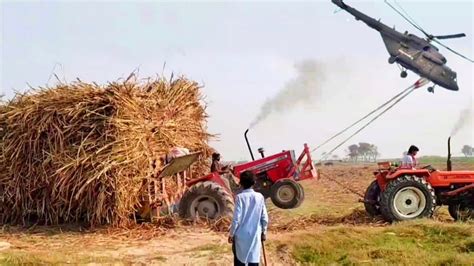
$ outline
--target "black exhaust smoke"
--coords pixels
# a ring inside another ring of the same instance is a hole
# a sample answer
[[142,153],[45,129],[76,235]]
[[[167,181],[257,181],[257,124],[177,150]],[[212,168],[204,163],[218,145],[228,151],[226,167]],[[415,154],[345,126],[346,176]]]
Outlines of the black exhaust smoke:
[[448,139],[448,150],[447,165],[447,171],[451,171],[452,169],[451,154],[451,144],[450,146],[451,135]]

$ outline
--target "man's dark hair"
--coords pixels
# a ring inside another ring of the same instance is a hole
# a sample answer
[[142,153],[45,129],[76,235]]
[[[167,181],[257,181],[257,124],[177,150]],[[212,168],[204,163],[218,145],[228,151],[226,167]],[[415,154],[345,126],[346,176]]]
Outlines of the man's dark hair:
[[419,148],[413,145],[411,145],[408,150],[408,154],[412,154],[414,152],[418,152],[419,150]]
[[250,171],[246,171],[242,173],[241,172],[240,179],[240,184],[244,189],[248,189],[252,187],[255,183],[255,175]]

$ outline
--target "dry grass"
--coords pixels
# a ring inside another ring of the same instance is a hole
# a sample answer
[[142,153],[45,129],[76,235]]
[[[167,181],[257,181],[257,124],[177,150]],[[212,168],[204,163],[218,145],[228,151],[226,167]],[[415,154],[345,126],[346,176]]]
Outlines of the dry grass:
[[[455,223],[446,212],[445,208],[437,211],[435,218],[395,224],[387,224],[377,218],[367,217],[357,195],[353,195],[329,180],[323,179],[319,181],[304,181],[306,199],[300,208],[292,210],[275,209],[270,202],[270,229],[267,244],[267,255],[271,265],[413,265],[471,265],[474,260],[474,235],[472,223]],[[74,263],[137,264],[159,264],[218,265],[230,264],[232,257],[226,234],[227,225],[224,220],[219,224],[213,224],[206,221],[189,222],[177,220],[171,217],[162,220],[160,225],[147,224],[130,226],[126,228],[101,228],[96,230],[72,228],[42,227],[33,228],[29,231],[15,227],[0,233],[0,240],[11,243],[11,247],[0,259],[0,263],[65,263],[69,261]],[[332,167],[324,167],[322,171],[343,183],[348,184],[361,191],[372,181],[371,171],[375,165],[344,165]],[[457,169],[474,169],[474,164],[455,165]]]
[[[141,81],[132,78],[125,81],[112,83],[102,86],[92,83],[77,82],[69,84],[61,84],[51,88],[40,88],[25,94],[18,94],[13,100],[0,106],[0,214],[0,223],[27,223],[31,221],[42,224],[52,224],[82,222],[92,225],[102,224],[125,225],[129,223],[143,199],[152,196],[144,188],[155,179],[161,165],[159,158],[173,147],[179,146],[208,155],[210,151],[207,142],[210,136],[206,131],[206,115],[198,83],[180,77],[174,80],[156,79]],[[200,161],[194,170],[198,173],[203,171],[206,162]],[[167,181],[167,196],[173,195],[173,183]]]

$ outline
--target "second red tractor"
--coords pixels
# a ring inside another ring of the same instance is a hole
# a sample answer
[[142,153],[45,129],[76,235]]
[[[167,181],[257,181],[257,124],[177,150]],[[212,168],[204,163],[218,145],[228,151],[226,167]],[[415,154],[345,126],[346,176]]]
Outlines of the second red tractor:
[[257,177],[256,183],[253,189],[263,194],[265,198],[270,198],[277,207],[285,209],[297,208],[304,201],[304,191],[302,186],[297,182],[305,179],[318,178],[318,175],[312,161],[309,148],[305,143],[304,148],[299,157],[295,157],[295,152],[292,150],[283,151],[279,153],[264,157],[263,149],[259,149],[262,158],[255,160],[247,137],[248,129],[245,133],[245,138],[253,161],[251,161],[233,166],[231,172],[227,174],[221,175],[215,172],[200,178],[191,180],[187,183],[188,189],[181,198],[179,205],[179,215],[184,218],[206,217],[212,219],[232,214],[234,202],[233,195],[239,191],[239,186],[237,181],[241,173],[245,171],[252,171]]

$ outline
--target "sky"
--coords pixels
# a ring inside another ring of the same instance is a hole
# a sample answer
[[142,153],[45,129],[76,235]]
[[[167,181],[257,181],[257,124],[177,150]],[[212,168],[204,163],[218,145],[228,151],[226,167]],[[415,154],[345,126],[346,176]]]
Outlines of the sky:
[[[31,86],[55,85],[52,72],[65,81],[81,80],[102,83],[126,77],[137,68],[142,78],[157,75],[181,74],[202,83],[209,116],[208,130],[219,137],[210,144],[222,154],[224,160],[245,160],[250,158],[242,135],[256,117],[265,101],[275,95],[298,75],[295,66],[304,61],[313,60],[322,66],[325,74],[324,82],[319,83],[318,95],[307,102],[290,104],[280,112],[273,113],[250,130],[249,136],[255,151],[259,147],[264,147],[268,154],[290,149],[301,151],[304,143],[314,147],[416,81],[418,77],[410,71],[406,79],[401,79],[398,67],[387,63],[388,55],[379,33],[342,11],[338,12],[330,1],[249,1],[242,2],[218,1],[187,2],[161,1],[9,1],[1,0],[1,41],[0,88],[6,99],[11,99],[16,91],[25,91]],[[377,145],[382,157],[389,158],[399,157],[413,143],[420,148],[420,155],[446,155],[446,141],[462,110],[469,108],[472,117],[474,74],[474,65],[442,49],[448,61],[447,65],[457,72],[460,91],[454,92],[437,87],[434,95],[423,89],[417,90],[334,153],[344,157],[346,147],[353,143],[368,142]],[[474,57],[474,5],[472,1],[402,1],[398,1],[425,30],[436,35],[464,32],[467,38],[448,40],[444,43],[470,57]],[[381,1],[348,1],[346,3],[400,31],[418,32]],[[454,154],[459,156],[463,144],[474,145],[474,126],[472,121],[452,139]],[[316,151],[314,157],[318,160],[322,152],[329,151],[345,138],[339,138]]]

